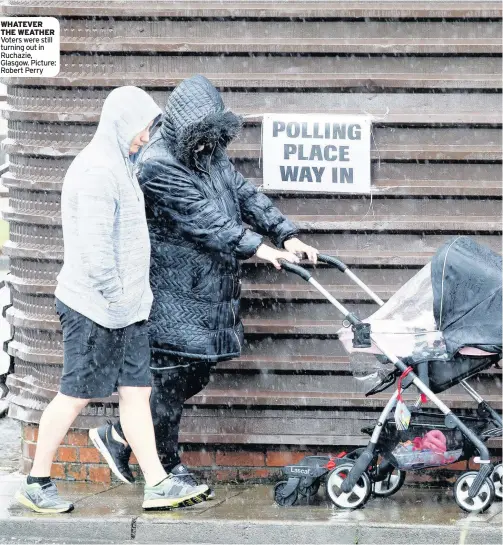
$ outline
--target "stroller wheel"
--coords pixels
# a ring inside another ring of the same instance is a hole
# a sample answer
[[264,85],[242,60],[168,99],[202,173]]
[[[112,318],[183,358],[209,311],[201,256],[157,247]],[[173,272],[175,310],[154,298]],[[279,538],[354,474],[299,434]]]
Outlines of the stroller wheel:
[[501,501],[503,497],[503,466],[501,463],[496,465],[491,475],[491,479],[493,482],[495,489],[495,495],[496,499]]
[[399,469],[393,468],[391,472],[390,471],[382,481],[373,482],[372,487],[372,492],[374,496],[379,497],[387,497],[392,495],[396,493],[402,486],[405,480],[406,476],[406,472]]
[[454,496],[457,504],[464,510],[468,512],[477,512],[481,513],[487,510],[493,502],[495,497],[495,488],[492,480],[488,478],[485,480],[477,496],[470,498],[468,494],[470,488],[477,475],[477,471],[468,471],[458,478],[454,485]]
[[328,476],[326,486],[328,494],[332,502],[338,507],[348,509],[356,509],[362,507],[368,499],[371,493],[371,483],[367,473],[363,473],[352,490],[348,493],[344,493],[341,488],[342,483],[349,473],[354,464],[349,462],[338,466],[331,471]]
[[283,495],[283,491],[287,484],[287,481],[278,482],[274,488],[274,500],[276,504],[282,507],[293,506],[296,502],[298,497],[298,493],[297,489],[292,492],[289,496],[285,497]]
[[311,486],[305,487],[300,487],[299,489],[299,493],[300,495],[305,497],[312,498],[316,496],[320,487],[320,481],[315,481]]

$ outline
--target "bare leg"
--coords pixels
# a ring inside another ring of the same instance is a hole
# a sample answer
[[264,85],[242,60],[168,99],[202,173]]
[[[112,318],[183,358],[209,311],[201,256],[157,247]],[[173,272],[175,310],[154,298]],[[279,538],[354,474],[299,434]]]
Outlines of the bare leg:
[[88,404],[89,400],[71,397],[58,393],[44,411],[40,421],[38,438],[36,451],[34,460],[30,475],[34,477],[45,477],[50,475],[52,463],[57,449],[75,419],[83,408]]
[[127,441],[136,457],[143,473],[147,486],[152,486],[165,479],[167,475],[160,462],[157,453],[151,412],[149,402],[151,387],[131,387],[123,386],[118,388],[119,396],[119,404],[121,425]]

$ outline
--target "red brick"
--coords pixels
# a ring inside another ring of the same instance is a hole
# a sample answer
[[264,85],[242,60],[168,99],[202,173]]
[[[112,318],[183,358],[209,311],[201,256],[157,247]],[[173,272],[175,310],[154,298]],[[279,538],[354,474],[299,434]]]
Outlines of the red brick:
[[253,466],[265,466],[264,453],[244,451],[234,452],[225,452],[217,451],[216,456],[216,464],[219,466],[238,466],[242,467]]
[[99,463],[101,459],[99,451],[95,448],[87,447],[81,447],[79,450],[79,456],[80,462],[85,463]]
[[62,446],[58,448],[57,456],[57,460],[63,462],[76,462],[78,458],[77,453],[77,448],[73,447]]
[[325,455],[331,457],[342,457],[354,450],[354,447],[348,447],[337,451],[337,452],[333,451],[321,452],[315,454],[317,455]]
[[66,469],[67,479],[72,480],[81,481],[85,481],[87,477],[87,466],[80,464],[67,464]]
[[21,461],[20,469],[23,474],[27,475],[31,471],[32,463],[33,465],[33,460],[29,459],[23,457]]
[[[469,461],[468,466],[469,470],[474,470],[478,471],[480,468],[480,464],[475,464],[472,457]],[[495,465],[498,463],[500,463],[500,459],[495,457],[491,457],[491,460],[494,465]]]
[[298,463],[302,458],[311,454],[312,453],[307,452],[291,451],[267,451],[266,456],[266,465],[272,467],[279,467]]
[[22,453],[25,458],[34,459],[36,450],[36,443],[30,442],[25,440],[22,444]]
[[38,439],[38,427],[30,425],[23,425],[23,438],[28,441],[35,441],[35,443]]
[[435,482],[436,478],[431,474],[427,472],[409,472],[408,476],[408,480],[409,484],[412,483],[431,483]]
[[278,474],[277,470],[268,469],[264,468],[247,468],[238,470],[239,479],[245,481],[255,479],[269,479]]
[[35,437],[34,428],[33,426],[25,425],[23,427],[23,436],[24,440],[29,441],[35,441]]
[[219,483],[226,482],[237,481],[238,479],[238,471],[236,470],[216,470],[214,473],[214,481],[217,482],[221,482]]
[[467,469],[467,461],[465,460],[466,461],[461,461],[445,466],[444,465],[441,469],[443,470],[458,471],[466,471]]
[[110,470],[108,467],[100,466],[89,466],[88,469],[89,480],[93,482],[104,483],[111,483],[111,478]]
[[198,468],[195,472],[197,479],[204,483],[208,483],[208,484],[217,482],[216,481],[216,471],[212,469],[202,468]]
[[181,457],[183,463],[190,467],[210,467],[215,465],[215,453],[206,451],[185,451]]
[[57,479],[64,479],[66,478],[65,469],[65,464],[53,463],[51,469],[51,477]]
[[427,471],[415,472],[407,472],[407,480],[408,484],[423,484],[425,483],[430,485],[435,486],[445,485],[449,483],[453,484],[459,476],[454,473],[442,473],[437,470],[425,470]]
[[84,431],[72,431],[67,433],[64,443],[65,445],[74,446],[88,446],[88,433]]

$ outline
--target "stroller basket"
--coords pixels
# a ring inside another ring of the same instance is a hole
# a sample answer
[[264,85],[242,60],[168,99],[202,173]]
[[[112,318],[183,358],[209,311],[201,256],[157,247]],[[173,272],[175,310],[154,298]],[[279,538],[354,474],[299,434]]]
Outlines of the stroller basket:
[[[459,430],[447,428],[445,424],[445,417],[442,413],[419,410],[413,410],[408,430],[397,429],[394,418],[387,419],[380,436],[378,445],[380,450],[390,461],[396,467],[403,470],[415,470],[430,467],[438,467],[453,463],[461,458],[468,458],[471,454],[471,445]],[[460,417],[460,419],[474,431],[481,433],[487,426],[487,421],[476,417]],[[372,433],[373,429],[364,428],[363,432]]]

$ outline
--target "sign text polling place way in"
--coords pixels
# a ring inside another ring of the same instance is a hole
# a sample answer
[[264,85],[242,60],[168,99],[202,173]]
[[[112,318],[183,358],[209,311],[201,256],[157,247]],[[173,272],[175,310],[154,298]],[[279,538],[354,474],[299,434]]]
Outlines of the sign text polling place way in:
[[265,114],[263,120],[263,168],[264,188],[269,189],[343,193],[370,193],[371,175],[370,147],[371,131],[371,117],[357,115],[349,116],[314,114]]

